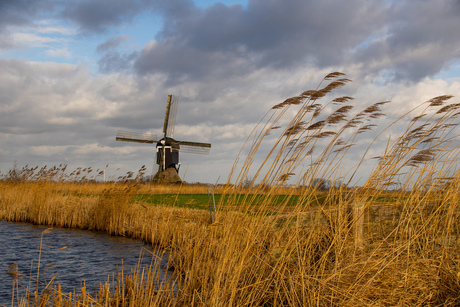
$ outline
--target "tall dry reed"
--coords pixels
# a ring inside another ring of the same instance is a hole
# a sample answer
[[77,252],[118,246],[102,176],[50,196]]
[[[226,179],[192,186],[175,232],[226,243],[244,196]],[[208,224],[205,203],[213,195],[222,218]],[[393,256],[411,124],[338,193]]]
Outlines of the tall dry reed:
[[[240,165],[236,164],[229,175],[228,185],[218,192],[226,195],[218,205],[217,223],[210,224],[208,212],[183,208],[152,206],[133,202],[132,194],[154,192],[155,187],[136,183],[104,184],[79,184],[57,180],[5,180],[0,183],[0,218],[55,226],[102,230],[114,234],[141,239],[171,252],[170,265],[176,272],[178,291],[169,286],[159,290],[156,271],[134,272],[131,276],[114,278],[111,284],[102,285],[98,293],[63,294],[57,289],[49,296],[40,296],[54,306],[141,306],[327,306],[390,306],[454,306],[460,304],[459,229],[459,189],[460,175],[456,167],[459,149],[457,128],[458,104],[449,102],[450,96],[436,97],[395,120],[387,127],[374,126],[388,102],[378,102],[360,110],[354,110],[349,96],[333,96],[337,91],[351,81],[341,73],[333,73],[325,77],[316,89],[305,91],[273,107],[252,132],[246,143],[247,159]],[[408,126],[401,135],[388,141],[367,181],[358,189],[346,184],[353,182],[371,150],[380,139],[376,138],[361,154],[361,161],[350,167],[346,162],[361,137],[374,128],[374,135],[382,136],[390,127],[404,124]],[[346,183],[321,192],[317,178]],[[287,195],[281,205],[276,197],[281,193]],[[175,187],[177,194],[186,191],[184,187]],[[397,182],[399,189],[389,191]],[[275,144],[266,150],[265,143]],[[295,109],[293,118],[286,117]],[[266,153],[258,164],[262,151]]]

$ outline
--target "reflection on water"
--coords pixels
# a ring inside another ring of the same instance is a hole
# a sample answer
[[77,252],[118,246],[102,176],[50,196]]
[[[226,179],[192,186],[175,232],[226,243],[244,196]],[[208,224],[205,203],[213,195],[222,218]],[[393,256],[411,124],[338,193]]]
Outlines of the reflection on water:
[[[113,237],[104,233],[70,229],[54,228],[51,231],[44,233],[41,255],[39,276],[41,282],[48,282],[56,275],[55,284],[60,283],[64,292],[79,290],[85,280],[87,292],[91,293],[98,288],[98,283],[108,281],[108,276],[122,270],[127,273],[139,264],[143,267],[148,267],[161,255],[161,266],[166,271],[168,258],[167,254],[161,253],[140,241],[119,237]],[[12,264],[17,264],[17,270],[22,272],[19,285],[28,286],[30,277],[36,278],[41,235],[47,228],[24,223],[14,223],[0,220],[0,304],[11,304],[12,278],[8,272],[16,267]],[[31,290],[36,290],[34,285]]]

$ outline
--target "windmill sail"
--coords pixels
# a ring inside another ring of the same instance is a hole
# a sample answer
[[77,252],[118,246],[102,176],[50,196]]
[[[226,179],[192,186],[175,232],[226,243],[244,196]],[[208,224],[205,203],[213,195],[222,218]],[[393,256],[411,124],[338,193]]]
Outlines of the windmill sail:
[[182,141],[175,141],[171,144],[179,145],[179,149],[178,151],[182,152],[191,153],[202,154],[206,155],[209,154],[211,148],[211,144],[207,143],[196,142]]
[[164,133],[166,138],[167,137],[172,138],[174,133],[175,123],[177,113],[177,109],[179,97],[177,96],[172,95],[168,95],[164,125],[163,129],[163,133]]
[[188,153],[200,154],[204,155],[208,155],[210,152],[210,147],[198,147],[186,145],[180,145],[180,147],[179,152]]
[[156,135],[145,133],[127,132],[129,131],[118,130],[116,137],[116,140],[119,141],[135,142],[140,143],[154,143],[158,142],[158,139]]

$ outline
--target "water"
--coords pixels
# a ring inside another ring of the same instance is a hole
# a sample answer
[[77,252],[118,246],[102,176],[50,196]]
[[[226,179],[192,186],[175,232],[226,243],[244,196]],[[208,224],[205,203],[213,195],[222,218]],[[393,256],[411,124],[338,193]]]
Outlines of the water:
[[[97,232],[69,229],[54,228],[43,234],[43,241],[41,255],[39,276],[40,282],[48,282],[56,275],[54,285],[60,282],[63,292],[79,290],[85,281],[88,294],[99,288],[97,283],[103,283],[108,280],[108,276],[121,271],[122,267],[125,274],[140,263],[141,267],[148,267],[160,256],[161,262],[160,267],[164,269],[163,278],[167,276],[167,267],[168,255],[160,252],[139,241],[121,237],[113,237],[101,232]],[[0,220],[0,304],[11,305],[12,283],[12,278],[7,272],[10,265],[17,264],[18,271],[22,272],[19,284],[19,293],[25,294],[25,290],[21,289],[21,285],[28,286],[30,277],[36,280],[41,235],[48,227],[36,226],[24,223],[14,223]],[[36,290],[35,285],[32,281],[32,291]]]

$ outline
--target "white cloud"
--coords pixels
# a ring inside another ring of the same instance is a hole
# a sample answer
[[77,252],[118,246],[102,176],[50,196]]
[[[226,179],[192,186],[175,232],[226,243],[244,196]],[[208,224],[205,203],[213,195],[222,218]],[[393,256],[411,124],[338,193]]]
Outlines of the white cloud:
[[62,58],[66,58],[68,59],[72,58],[72,55],[70,51],[65,47],[64,48],[56,49],[49,49],[45,51],[45,54],[50,57]]
[[175,131],[175,137],[182,140],[186,138],[188,140],[193,138],[193,140],[199,141],[198,139],[206,141],[210,139],[219,140],[233,140],[237,139],[241,140],[248,136],[249,131],[251,131],[254,127],[253,123],[249,124],[237,124],[219,125],[215,122],[213,126],[209,125],[198,124],[189,126],[183,125],[177,125]]
[[96,143],[89,143],[91,144],[86,144],[82,146],[75,147],[72,151],[72,153],[78,155],[90,155],[97,154],[114,153],[114,152],[118,154],[131,154],[135,149],[133,146],[129,147],[119,148],[115,149],[108,146],[101,146],[100,144]]
[[33,47],[47,47],[49,43],[56,42],[60,40],[61,39],[51,37],[43,36],[32,33],[21,32],[17,32],[10,35],[12,39],[17,45],[26,46],[30,48]]
[[35,31],[39,33],[55,33],[67,36],[77,35],[77,31],[74,29],[61,26],[40,26],[35,28]]
[[[32,161],[77,163],[89,166],[106,163],[122,163],[126,171],[136,169],[145,164],[151,167],[155,158],[154,146],[115,142],[116,129],[125,127],[138,132],[146,131],[161,134],[167,93],[174,93],[175,89],[164,89],[157,79],[136,81],[132,76],[120,74],[93,76],[82,66],[52,63],[29,63],[18,61],[9,61],[2,64],[8,70],[0,70],[0,79],[3,85],[2,92],[9,92],[8,100],[2,100],[0,131],[6,131],[0,142],[0,148],[15,148],[3,157],[10,164],[16,161],[20,164],[26,164]],[[256,74],[257,78],[232,81],[232,87],[241,89],[224,93],[214,101],[203,102],[201,91],[195,92],[195,85],[182,85],[179,92],[193,94],[190,98],[184,95],[178,110],[178,124],[175,131],[176,139],[208,142],[212,144],[211,154],[205,158],[208,165],[219,165],[219,173],[203,167],[203,156],[183,155],[180,162],[189,166],[187,176],[190,181],[214,181],[219,176],[225,176],[241,147],[254,126],[271,106],[303,91],[315,87],[320,78],[316,72],[311,76],[307,76],[300,70],[274,75],[267,70],[262,74]],[[426,78],[418,84],[393,84],[383,87],[367,83],[363,80],[355,80],[346,94],[357,97],[352,103],[356,112],[376,102],[389,99],[394,100],[384,110],[390,117],[379,120],[379,128],[386,126],[397,116],[414,106],[435,96],[446,94],[453,94],[460,98],[460,83]],[[375,144],[372,154],[377,155],[384,144]],[[272,142],[271,137],[262,148],[262,156]],[[362,152],[354,151],[349,159],[361,157]],[[366,146],[371,140],[359,141]],[[22,136],[16,142],[13,134]],[[284,97],[279,97],[278,84]],[[288,114],[295,116],[294,107]],[[347,165],[356,165],[356,160]],[[232,118],[226,123],[225,118]],[[283,89],[283,85],[290,90]]]
[[30,146],[30,152],[35,155],[47,157],[60,155],[66,152],[70,146],[68,145],[63,145],[59,146],[55,145],[57,146]]
[[[460,82],[458,78],[458,18],[449,7],[453,2],[441,0],[436,12],[429,8],[435,5],[426,3],[413,11],[405,11],[411,1],[389,2],[370,2],[355,0],[347,3],[282,0],[269,2],[254,1],[247,7],[216,5],[207,9],[194,7],[193,3],[178,7],[174,1],[157,10],[163,19],[169,21],[159,33],[142,33],[142,41],[150,41],[140,50],[111,57],[104,74],[94,72],[83,64],[78,65],[41,62],[33,53],[69,62],[91,57],[98,48],[106,53],[115,50],[128,36],[137,42],[140,34],[128,31],[125,27],[144,7],[144,2],[125,3],[108,12],[102,3],[88,1],[65,6],[65,17],[30,13],[21,22],[14,20],[8,24],[5,18],[0,20],[4,26],[0,34],[0,49],[29,48],[28,53],[21,49],[21,57],[35,60],[0,60],[0,147],[2,151],[2,168],[16,161],[20,164],[66,162],[88,166],[108,163],[121,166],[127,170],[137,170],[142,164],[153,165],[155,147],[115,142],[116,129],[120,129],[161,134],[167,94],[177,94],[180,98],[175,137],[179,139],[212,143],[211,155],[204,160],[201,156],[184,155],[183,165],[189,165],[187,176],[191,181],[213,182],[219,175],[224,177],[252,128],[272,106],[306,90],[315,89],[322,77],[333,71],[343,71],[354,81],[336,94],[356,97],[351,103],[355,113],[378,101],[393,100],[383,109],[387,116],[376,121],[381,129],[415,106],[435,96],[449,94],[460,97]],[[377,156],[390,136],[396,137],[402,126],[394,125],[369,153]],[[362,152],[357,146],[351,150],[345,166],[355,165]],[[279,123],[286,124],[297,112],[293,107]],[[71,20],[86,36],[77,37],[75,29],[66,25]],[[371,142],[374,132],[357,142],[364,146]],[[262,147],[261,156],[274,141],[268,137],[266,146]],[[340,5],[343,10],[323,10]],[[8,54],[9,59],[19,57],[14,54],[16,50]],[[92,58],[85,62],[98,63],[100,59]],[[431,76],[443,69],[439,79]],[[107,13],[102,20],[100,12]],[[440,21],[433,25],[430,20]]]

